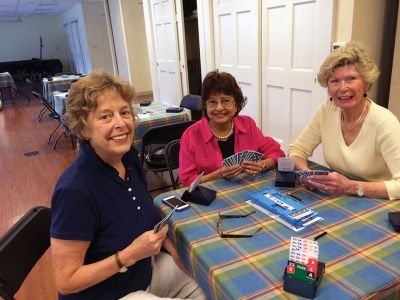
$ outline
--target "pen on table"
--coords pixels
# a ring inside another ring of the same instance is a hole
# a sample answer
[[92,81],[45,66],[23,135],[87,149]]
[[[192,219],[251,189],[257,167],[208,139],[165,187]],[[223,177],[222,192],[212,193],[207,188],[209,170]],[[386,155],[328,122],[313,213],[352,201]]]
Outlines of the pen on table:
[[287,196],[288,195],[293,198],[301,202],[303,202],[303,200],[298,197],[294,195],[290,192],[287,192]]
[[326,230],[325,232],[323,232],[315,237],[314,236],[314,241],[315,241],[327,234]]

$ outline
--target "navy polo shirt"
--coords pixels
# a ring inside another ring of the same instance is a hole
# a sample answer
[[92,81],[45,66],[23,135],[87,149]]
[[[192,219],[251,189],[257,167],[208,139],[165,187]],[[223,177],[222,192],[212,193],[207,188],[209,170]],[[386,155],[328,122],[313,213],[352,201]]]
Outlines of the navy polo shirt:
[[[66,240],[79,240],[91,242],[86,254],[84,263],[88,264],[96,262],[108,257],[125,248],[136,238],[144,232],[152,229],[160,218],[156,211],[151,197],[148,191],[137,156],[137,151],[132,148],[123,158],[122,161],[127,171],[126,181],[120,178],[117,171],[99,157],[88,143],[82,143],[79,155],[70,167],[60,176],[53,193],[51,206],[52,210],[51,237]],[[81,292],[69,295],[59,295],[59,299],[117,299],[137,290],[145,290],[150,283],[152,274],[151,258],[145,258],[130,266],[126,273],[118,273],[103,281]]]

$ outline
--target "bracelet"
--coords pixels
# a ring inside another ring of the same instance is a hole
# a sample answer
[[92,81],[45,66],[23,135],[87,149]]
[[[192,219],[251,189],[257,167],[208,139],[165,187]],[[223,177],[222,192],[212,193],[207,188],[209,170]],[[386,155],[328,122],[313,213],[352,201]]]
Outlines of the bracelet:
[[119,256],[119,252],[116,252],[114,256],[115,258],[116,263],[119,269],[119,273],[123,273],[127,271],[129,269],[125,266],[124,266],[120,260]]
[[118,267],[119,268],[121,269],[123,266],[124,268],[124,266],[120,260],[119,256],[119,252],[116,252],[115,255],[115,260]]

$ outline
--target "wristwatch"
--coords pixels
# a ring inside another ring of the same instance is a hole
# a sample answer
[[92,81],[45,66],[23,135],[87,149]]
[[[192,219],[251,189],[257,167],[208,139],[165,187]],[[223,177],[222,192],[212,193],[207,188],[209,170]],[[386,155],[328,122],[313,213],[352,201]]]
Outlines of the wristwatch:
[[364,195],[363,186],[361,181],[358,182],[357,196],[359,197],[363,197]]
[[123,273],[127,271],[129,269],[121,263],[119,256],[119,252],[116,252],[114,256],[115,258],[115,260],[119,268],[119,273]]

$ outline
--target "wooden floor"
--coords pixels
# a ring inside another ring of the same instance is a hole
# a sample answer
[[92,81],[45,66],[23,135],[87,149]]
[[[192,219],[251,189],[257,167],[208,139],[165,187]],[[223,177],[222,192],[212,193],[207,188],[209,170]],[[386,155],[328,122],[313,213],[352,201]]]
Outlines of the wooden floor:
[[[70,165],[76,155],[76,151],[72,149],[70,139],[62,137],[55,151],[46,143],[50,132],[56,127],[56,122],[46,115],[40,123],[36,120],[42,106],[34,99],[30,102],[22,95],[17,95],[16,104],[12,104],[8,101],[3,102],[3,108],[0,112],[0,236],[11,226],[29,209],[34,206],[41,205],[50,206],[51,195],[56,181],[65,168]],[[32,271],[17,294],[15,299],[57,299],[57,295],[52,274],[50,254],[49,249]],[[153,188],[164,184],[168,182],[166,174],[159,175],[148,174],[149,188]],[[30,156],[25,155],[35,151],[39,154]],[[165,191],[165,189],[151,194],[154,196]]]

